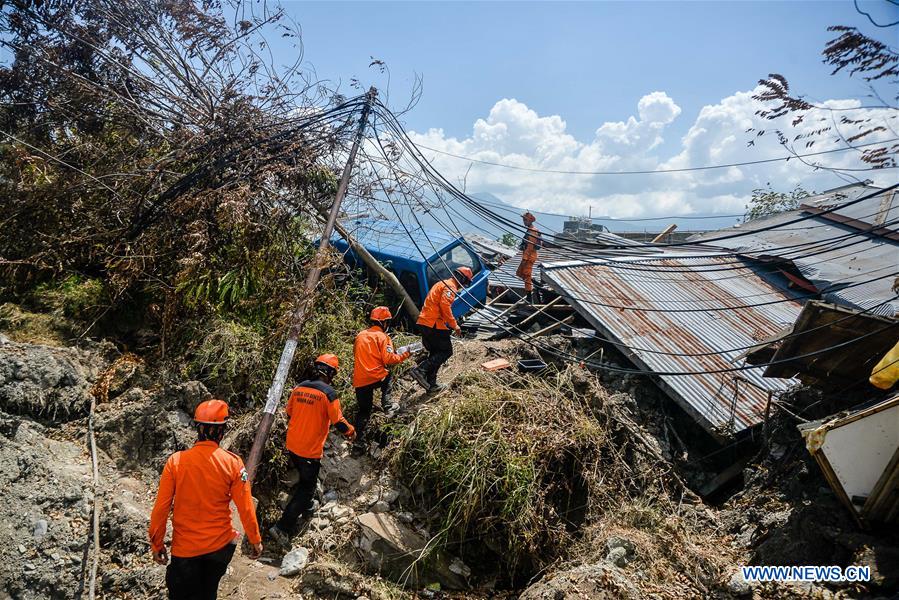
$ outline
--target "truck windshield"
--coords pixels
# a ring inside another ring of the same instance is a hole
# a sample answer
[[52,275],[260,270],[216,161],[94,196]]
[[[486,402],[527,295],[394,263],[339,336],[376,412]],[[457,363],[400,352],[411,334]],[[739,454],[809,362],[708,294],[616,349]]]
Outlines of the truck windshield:
[[469,267],[475,276],[482,269],[481,264],[476,254],[461,243],[441,253],[438,257],[431,260],[427,270],[429,287],[442,280],[450,277],[451,271],[459,267]]

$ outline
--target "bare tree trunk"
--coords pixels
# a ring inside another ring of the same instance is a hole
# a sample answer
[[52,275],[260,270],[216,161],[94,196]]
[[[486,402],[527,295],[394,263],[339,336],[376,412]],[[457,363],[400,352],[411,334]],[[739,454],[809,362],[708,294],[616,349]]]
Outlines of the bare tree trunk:
[[[414,321],[418,320],[419,310],[415,303],[399,281],[395,274],[385,267],[363,246],[337,221],[335,228],[343,239],[347,242],[350,247],[362,260],[369,268],[380,276],[403,301],[403,306]],[[321,215],[326,218],[327,215],[322,212]]]

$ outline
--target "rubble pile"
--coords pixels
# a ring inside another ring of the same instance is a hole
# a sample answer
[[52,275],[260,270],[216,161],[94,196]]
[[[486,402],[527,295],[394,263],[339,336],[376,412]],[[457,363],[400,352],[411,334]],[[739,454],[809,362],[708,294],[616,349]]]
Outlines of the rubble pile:
[[[354,456],[343,439],[333,435],[325,447],[316,513],[284,549],[267,539],[263,559],[252,562],[238,551],[221,586],[221,598],[323,597],[374,600],[418,596],[557,598],[700,598],[854,598],[896,588],[896,544],[887,536],[860,532],[827,487],[781,413],[774,411],[763,452],[744,469],[745,488],[718,508],[705,505],[683,481],[672,459],[676,446],[661,436],[667,429],[647,409],[657,398],[642,402],[625,392],[612,393],[589,372],[574,367],[526,377],[511,371],[483,372],[477,366],[489,358],[527,355],[512,342],[463,342],[446,373],[450,388],[435,398],[422,396],[413,385],[400,381],[396,395],[402,409],[388,420],[380,413],[372,420],[372,443],[366,456]],[[116,357],[107,344],[62,348],[1,340],[0,352],[0,583],[12,599],[74,598],[89,579],[93,482],[86,432],[91,393],[100,398],[93,416],[99,453],[100,557],[98,588],[105,598],[159,598],[165,570],[150,561],[146,528],[160,468],[168,455],[193,443],[190,411],[211,394],[200,382],[175,380],[149,365]],[[741,564],[812,564],[870,564],[875,580],[871,586],[745,584],[736,569]],[[278,516],[294,480],[280,450],[284,424],[279,417],[255,490],[263,526]],[[253,411],[239,412],[224,445],[245,454],[257,417]],[[617,385],[640,393],[631,381]]]

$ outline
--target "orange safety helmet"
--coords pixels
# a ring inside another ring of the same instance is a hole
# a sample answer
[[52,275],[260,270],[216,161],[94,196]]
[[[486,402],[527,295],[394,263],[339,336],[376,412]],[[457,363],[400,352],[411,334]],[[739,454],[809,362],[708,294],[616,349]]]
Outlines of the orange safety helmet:
[[392,319],[392,314],[389,307],[383,306],[379,306],[371,310],[370,316],[370,320],[375,321],[386,321]]
[[337,356],[333,354],[328,353],[320,355],[315,362],[320,364],[325,365],[336,371],[339,367],[339,360]]
[[524,222],[529,224],[535,222],[536,218],[533,214],[528,211],[527,211],[521,215],[524,221]]
[[194,422],[202,424],[217,425],[224,424],[229,416],[228,406],[224,401],[216,399],[212,399],[200,403],[195,409],[194,418]]
[[473,279],[473,274],[472,270],[468,267],[459,267],[455,269],[454,273],[460,275],[466,279],[466,282],[471,282]]

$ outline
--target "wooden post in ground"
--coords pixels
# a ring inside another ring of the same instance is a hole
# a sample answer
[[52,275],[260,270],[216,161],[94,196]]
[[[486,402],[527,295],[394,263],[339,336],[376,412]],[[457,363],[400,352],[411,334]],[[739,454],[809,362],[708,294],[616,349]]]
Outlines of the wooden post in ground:
[[362,140],[371,108],[377,93],[373,86],[369,91],[367,100],[363,108],[355,138],[348,157],[321,239],[313,264],[308,273],[298,305],[292,316],[288,336],[271,385],[268,391],[263,412],[246,465],[250,481],[254,479],[274,418],[283,390],[308,310],[311,305],[330,243],[330,239],[339,213],[341,204],[346,193],[357,152]]

